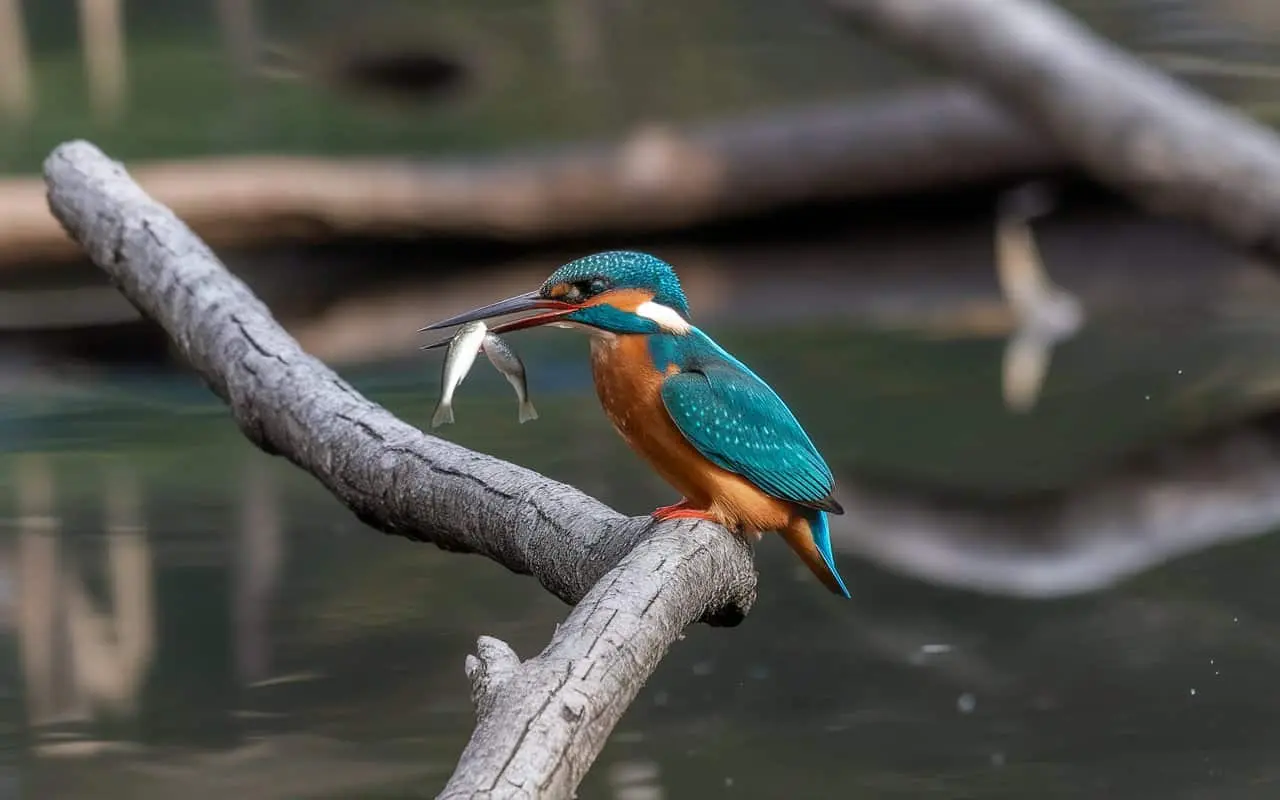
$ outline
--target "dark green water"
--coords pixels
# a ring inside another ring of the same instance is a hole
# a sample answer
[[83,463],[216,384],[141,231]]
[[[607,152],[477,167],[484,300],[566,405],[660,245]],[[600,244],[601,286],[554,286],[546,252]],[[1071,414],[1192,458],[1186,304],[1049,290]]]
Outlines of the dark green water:
[[[759,546],[760,602],[737,630],[691,629],[641,693],[580,791],[586,798],[1273,798],[1278,793],[1279,541],[1280,455],[1258,417],[1277,408],[1276,277],[1182,232],[1133,230],[1115,219],[1051,225],[1043,241],[1055,278],[1083,298],[1090,317],[1080,333],[1056,348],[1035,411],[1013,415],[1001,403],[1001,363],[1007,342],[999,321],[986,222],[877,229],[845,244],[725,245],[681,259],[702,324],[786,396],[856,501],[834,536],[853,601],[829,597],[773,539]],[[534,583],[481,560],[369,532],[300,472],[251,448],[196,379],[137,360],[76,360],[48,343],[5,334],[0,349],[0,798],[429,798],[443,785],[474,723],[462,661],[480,634],[505,638],[523,657],[536,653],[568,610]],[[651,119],[686,120],[890,88],[917,76],[902,61],[839,32],[809,5],[706,0],[677,12],[637,3],[314,2],[267,0],[253,5],[261,43],[315,60],[319,71],[282,79],[240,76],[214,3],[130,0],[127,100],[115,121],[92,114],[71,0],[25,2],[33,67],[31,116],[0,122],[0,167],[30,173],[57,141],[83,135],[126,160],[231,153],[473,152],[616,133]],[[585,344],[557,331],[520,337],[541,419],[520,427],[507,384],[482,365],[459,394],[458,423],[441,435],[576,485],[636,515],[674,498],[609,431],[590,390]],[[1111,36],[1144,53],[1181,56],[1179,75],[1268,119],[1274,80],[1246,69],[1273,62],[1270,3],[1155,0],[1125,4],[1068,3]],[[334,55],[391,32],[464,65],[465,87],[394,102],[325,78]],[[437,393],[438,361],[401,342],[339,364],[358,388],[424,427]],[[412,325],[364,320],[364,339],[390,341]],[[419,278],[415,289],[449,309],[462,302],[443,285]],[[304,263],[367,260],[317,249]],[[1196,434],[1199,444],[1170,452],[1159,445]]]
[[[0,404],[0,509],[5,609],[2,754],[17,797],[423,797],[438,791],[474,722],[461,663],[479,634],[501,636],[526,657],[537,652],[567,610],[535,585],[479,558],[449,554],[365,530],[307,476],[250,448],[206,391],[189,376],[131,368],[60,367],[38,372],[14,362],[12,387]],[[625,718],[583,788],[583,797],[1269,797],[1273,790],[1280,601],[1274,591],[1276,510],[1239,543],[1202,542],[1185,555],[1090,591],[1043,599],[984,594],[859,555],[858,532],[836,529],[840,559],[855,599],[829,597],[773,539],[760,545],[761,597],[747,623],[734,630],[695,629],[677,644]],[[725,311],[707,313],[705,326],[782,390],[847,485],[896,486],[908,508],[926,509],[940,491],[1006,519],[1028,498],[1102,482],[1124,493],[1123,453],[1274,406],[1275,336],[1265,309],[1266,272],[1213,271],[1190,297],[1155,298],[1140,271],[1107,289],[1119,312],[1102,311],[1056,353],[1039,405],[1030,415],[1010,415],[999,401],[1003,335],[856,322],[870,291],[850,291],[829,311],[746,327]],[[629,513],[641,513],[672,498],[609,431],[591,392],[583,342],[562,331],[520,337],[541,419],[520,427],[506,383],[481,366],[463,388],[448,438],[571,482]],[[438,359],[406,352],[404,358],[343,368],[362,390],[419,426],[427,425],[436,394]],[[1142,535],[1103,510],[1077,533],[1131,543]],[[791,297],[802,307],[820,308],[832,285],[808,280]],[[972,535],[996,572],[1009,543],[980,530]],[[57,518],[57,537],[23,519],[46,514]],[[1199,483],[1233,485],[1210,464]],[[887,524],[870,533],[889,540],[911,532]],[[1088,271],[1066,285],[1089,297]],[[131,501],[141,528],[128,528]]]

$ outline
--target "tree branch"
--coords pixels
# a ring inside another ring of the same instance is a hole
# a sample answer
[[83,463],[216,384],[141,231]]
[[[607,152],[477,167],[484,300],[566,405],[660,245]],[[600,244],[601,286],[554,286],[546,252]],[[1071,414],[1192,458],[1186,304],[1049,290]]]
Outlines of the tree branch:
[[[380,236],[460,236],[526,242],[617,233],[662,232],[815,202],[864,198],[1024,176],[1063,166],[1063,154],[982,94],[958,85],[813,107],[770,112],[686,128],[649,127],[615,141],[572,145],[553,153],[514,153],[462,163],[436,163],[404,158],[336,159],[270,156],[155,163],[133,168],[135,180],[215,247],[343,235]],[[42,206],[43,185],[32,179],[0,180],[0,205],[9,210],[0,219],[0,264],[29,265],[33,259],[66,259],[77,254]]]
[[421,433],[367,399],[299,346],[272,318],[268,310],[171,211],[150,198],[121,167],[87,142],[60,145],[45,162],[49,206],[58,220],[137,308],[164,328],[189,363],[229,408],[243,433],[266,452],[284,456],[313,475],[364,522],[380,530],[454,550],[482,554],[518,573],[532,574],[553,594],[576,606],[543,652],[522,664],[506,646],[484,638],[469,665],[479,709],[477,728],[444,795],[452,798],[502,787],[501,796],[569,796],[601,749],[613,726],[682,629],[699,620],[725,625],[739,623],[755,599],[755,575],[748,546],[719,527],[700,522],[653,525],[648,518],[627,518],[576,490],[532,472]]
[[1280,144],[1272,130],[1187,88],[1090,32],[1065,12],[1039,0],[828,0],[844,17],[879,36],[973,80],[1047,137],[1095,178],[1132,197],[1149,210],[1199,221],[1238,245],[1280,254]]

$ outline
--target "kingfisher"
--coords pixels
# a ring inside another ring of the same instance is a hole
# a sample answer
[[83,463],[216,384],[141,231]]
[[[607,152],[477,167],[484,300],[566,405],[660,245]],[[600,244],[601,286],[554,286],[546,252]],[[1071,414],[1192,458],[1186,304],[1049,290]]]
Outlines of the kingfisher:
[[539,312],[492,327],[495,334],[545,325],[582,330],[589,334],[593,381],[604,412],[622,439],[683,497],[679,501],[651,513],[657,521],[687,518],[712,521],[754,542],[766,531],[777,531],[808,568],[835,594],[851,597],[835,564],[826,514],[844,512],[835,498],[833,473],[787,405],[768,384],[691,322],[690,308],[675,270],[666,261],[639,251],[607,251],[576,259],[555,270],[538,289],[450,317],[421,329],[427,331],[527,312]]

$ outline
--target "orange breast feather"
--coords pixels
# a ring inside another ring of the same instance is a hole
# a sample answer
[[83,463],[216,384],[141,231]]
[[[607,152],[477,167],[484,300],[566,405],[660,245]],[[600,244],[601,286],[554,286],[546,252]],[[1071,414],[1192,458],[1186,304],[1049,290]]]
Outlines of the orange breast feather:
[[592,367],[597,394],[607,416],[624,441],[650,464],[654,470],[689,501],[691,507],[709,511],[725,527],[754,533],[767,530],[780,530],[790,523],[797,511],[789,502],[768,496],[744,478],[712,463],[699,453],[678,430],[666,411],[661,395],[662,383],[666,375],[655,370],[645,336],[624,335],[608,339],[592,339]]

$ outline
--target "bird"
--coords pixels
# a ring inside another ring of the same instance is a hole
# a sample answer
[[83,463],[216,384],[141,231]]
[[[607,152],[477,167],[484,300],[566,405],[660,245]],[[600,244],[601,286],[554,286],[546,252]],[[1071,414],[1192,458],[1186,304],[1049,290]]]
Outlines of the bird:
[[[765,532],[777,532],[812,573],[834,594],[851,597],[834,559],[827,515],[845,513],[833,494],[836,485],[831,470],[784,400],[761,378],[693,323],[688,302],[673,266],[644,251],[613,250],[578,258],[559,267],[535,290],[456,315],[419,329],[425,332],[508,315],[539,312],[491,327],[494,334],[546,325],[588,332],[593,380],[603,411],[619,435],[654,471],[683,496],[679,501],[650,512],[655,520],[696,519],[712,521],[753,542]],[[447,338],[423,349],[448,344]]]

